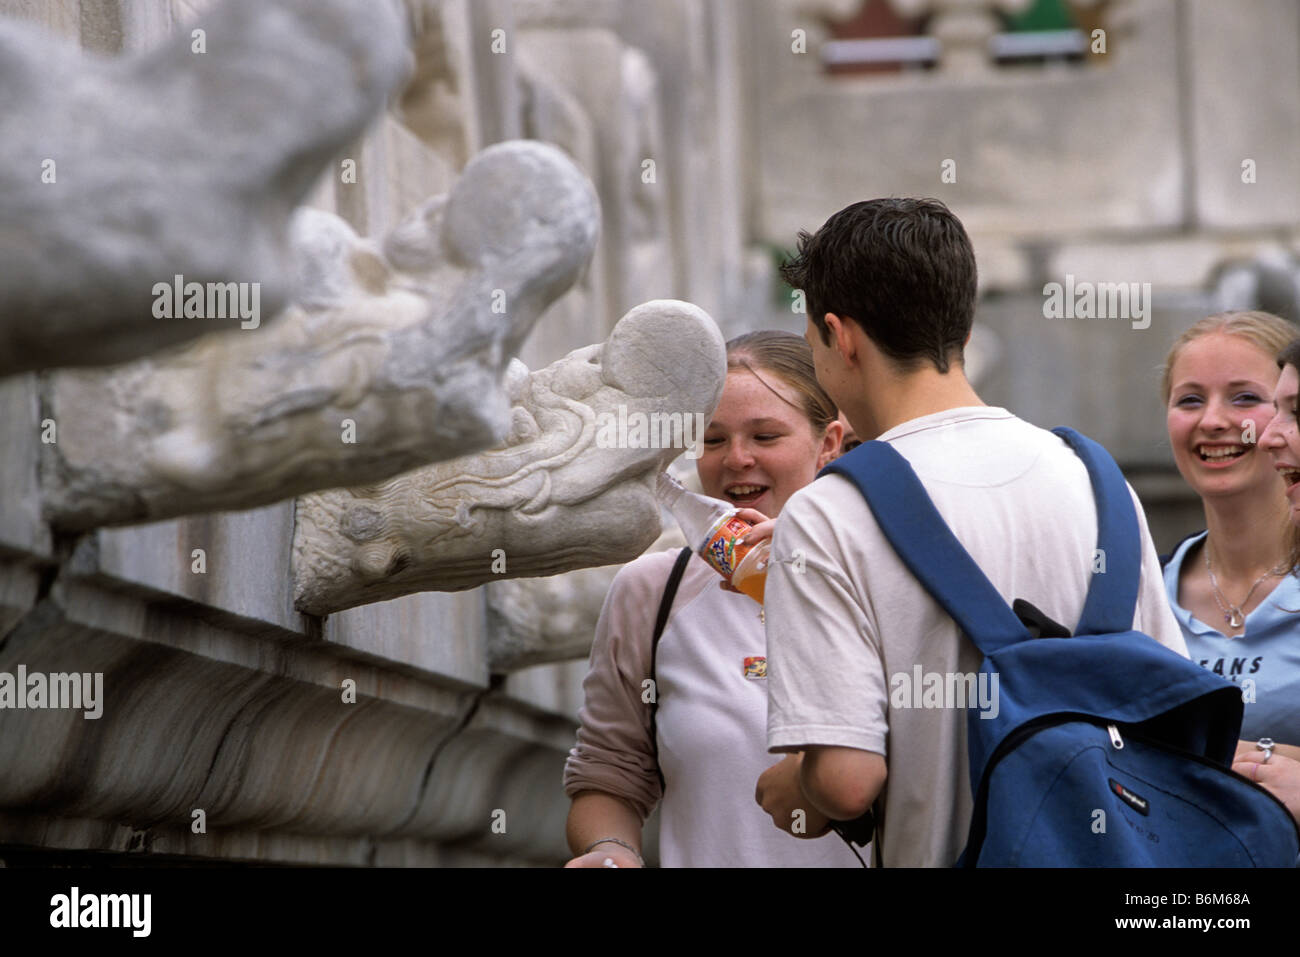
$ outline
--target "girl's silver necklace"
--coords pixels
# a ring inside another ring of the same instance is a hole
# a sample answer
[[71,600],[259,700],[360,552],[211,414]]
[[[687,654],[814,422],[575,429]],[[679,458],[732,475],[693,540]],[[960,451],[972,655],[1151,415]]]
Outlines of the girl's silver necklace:
[[[1225,606],[1226,598],[1222,595],[1212,569],[1207,538],[1204,546],[1206,567],[1217,603],[1224,616],[1225,623],[1233,630],[1244,626],[1245,620],[1244,606],[1249,603],[1250,598],[1254,591],[1266,578],[1280,574],[1276,568],[1268,570],[1255,581],[1243,600],[1239,605],[1229,604]],[[1240,636],[1226,636],[1231,638]]]

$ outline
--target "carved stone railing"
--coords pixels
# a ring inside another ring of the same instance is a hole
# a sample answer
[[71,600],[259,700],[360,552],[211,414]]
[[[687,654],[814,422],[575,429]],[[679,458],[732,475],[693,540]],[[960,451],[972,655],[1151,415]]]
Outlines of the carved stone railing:
[[133,359],[211,331],[214,322],[169,313],[158,292],[175,281],[230,285],[257,293],[256,311],[269,321],[291,297],[287,220],[329,162],[366,127],[403,82],[409,63],[405,28],[393,4],[346,0],[229,0],[202,15],[202,25],[172,36],[154,50],[115,59],[97,57],[22,23],[0,19],[0,81],[5,100],[0,126],[0,375],[49,367],[97,365]]
[[642,553],[660,533],[660,511],[652,493],[654,475],[700,438],[721,394],[725,376],[725,345],[709,315],[684,301],[652,301],[630,311],[616,326],[607,343],[586,347],[532,374],[516,361],[507,375],[514,422],[507,442],[498,449],[432,465],[375,485],[318,492],[297,501],[294,548],[295,605],[303,613],[321,615],[422,590],[456,591],[507,578],[541,576],[629,560]]
[[58,373],[52,379],[50,405],[55,440],[46,445],[44,512],[52,525],[72,531],[226,509],[250,508],[314,489],[381,480],[408,469],[493,445],[510,426],[509,401],[500,388],[501,371],[543,310],[572,284],[590,257],[598,227],[598,205],[589,182],[557,149],[522,140],[489,148],[472,161],[449,196],[427,201],[378,244],[358,238],[338,216],[305,208],[294,221],[293,242],[299,278],[297,302],[268,327],[215,334],[185,348],[112,369]]

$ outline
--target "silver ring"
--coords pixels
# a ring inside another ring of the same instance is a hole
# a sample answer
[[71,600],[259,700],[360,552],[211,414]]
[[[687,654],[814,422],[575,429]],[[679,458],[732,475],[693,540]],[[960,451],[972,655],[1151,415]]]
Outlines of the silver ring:
[[1265,753],[1261,763],[1266,763],[1270,760],[1276,743],[1269,737],[1261,737],[1256,744],[1256,749]]

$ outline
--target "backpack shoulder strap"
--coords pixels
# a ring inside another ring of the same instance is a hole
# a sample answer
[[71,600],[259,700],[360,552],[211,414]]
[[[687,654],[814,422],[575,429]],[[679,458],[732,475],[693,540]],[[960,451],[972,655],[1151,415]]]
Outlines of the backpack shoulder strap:
[[1104,447],[1072,429],[1059,427],[1052,431],[1065,441],[1082,460],[1087,468],[1096,503],[1098,534],[1097,551],[1093,554],[1092,574],[1083,611],[1074,633],[1098,635],[1130,631],[1133,625],[1140,578],[1141,546],[1135,507],[1126,482],[1118,466]]
[[986,657],[1031,635],[951,531],[906,459],[887,443],[873,439],[824,467],[818,476],[834,473],[849,479],[861,491],[878,524],[903,563]]
[[653,695],[650,705],[650,738],[662,794],[665,787],[664,778],[658,762],[657,730],[657,712],[659,693],[656,672],[657,650],[660,639],[665,628],[675,597],[686,567],[693,551],[687,546],[680,551],[669,577],[659,607],[652,639],[650,669],[650,677],[652,681]]

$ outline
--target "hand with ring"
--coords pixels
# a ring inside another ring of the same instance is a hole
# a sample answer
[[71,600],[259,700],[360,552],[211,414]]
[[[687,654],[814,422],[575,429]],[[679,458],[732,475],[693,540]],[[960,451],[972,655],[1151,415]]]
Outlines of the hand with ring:
[[1300,762],[1280,754],[1270,760],[1260,754],[1271,755],[1272,748],[1261,747],[1252,752],[1239,752],[1233,765],[1232,770],[1269,791],[1285,805],[1300,824]]

